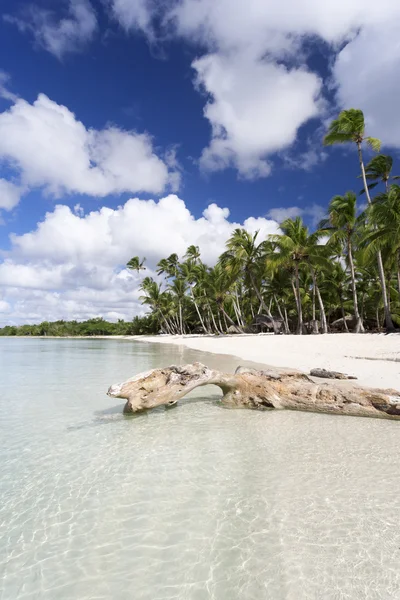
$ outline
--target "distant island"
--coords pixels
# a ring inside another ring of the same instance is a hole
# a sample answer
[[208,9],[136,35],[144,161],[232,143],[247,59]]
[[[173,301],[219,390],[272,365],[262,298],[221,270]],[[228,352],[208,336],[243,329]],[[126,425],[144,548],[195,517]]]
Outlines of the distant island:
[[81,322],[75,320],[71,321],[60,320],[53,322],[49,322],[45,321],[39,324],[26,324],[19,326],[8,325],[0,329],[0,336],[44,336],[55,337],[98,336],[131,335],[150,335],[158,332],[158,327],[157,323],[152,315],[141,317],[137,316],[131,321],[118,320],[117,322],[109,322],[101,318],[94,318]]

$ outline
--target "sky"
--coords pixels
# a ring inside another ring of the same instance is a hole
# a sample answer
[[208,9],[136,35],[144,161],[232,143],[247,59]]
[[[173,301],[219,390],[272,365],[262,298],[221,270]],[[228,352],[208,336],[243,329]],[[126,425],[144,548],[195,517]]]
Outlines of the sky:
[[0,7],[0,326],[60,319],[85,319],[100,316],[110,320],[127,319],[145,312],[139,301],[141,276],[126,270],[126,262],[133,256],[146,257],[147,275],[154,275],[156,262],[174,252],[183,255],[188,245],[199,245],[206,263],[214,264],[232,230],[240,226],[259,233],[260,239],[276,231],[284,218],[301,215],[312,230],[324,215],[332,195],[360,189],[357,156],[353,148],[327,148],[321,143],[328,124],[343,108],[362,108],[369,135],[382,139],[384,151],[398,160],[400,141],[398,102],[400,95],[400,3],[396,0],[279,0],[35,0],[2,0]]

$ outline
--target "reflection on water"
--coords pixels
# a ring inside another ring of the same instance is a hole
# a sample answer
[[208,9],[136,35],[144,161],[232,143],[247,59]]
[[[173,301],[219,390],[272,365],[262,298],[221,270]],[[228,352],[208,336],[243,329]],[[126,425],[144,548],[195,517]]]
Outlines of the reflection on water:
[[[123,404],[104,395],[109,385],[155,366],[198,359],[216,367],[217,358],[176,348],[116,341],[1,339],[0,360],[2,367],[2,392],[0,400],[0,600],[28,599],[53,600],[175,600],[400,600],[400,529],[398,525],[400,504],[400,430],[397,422],[284,412],[258,412],[222,409],[217,402],[219,393],[215,387],[197,390],[192,399],[171,410],[158,409],[149,414],[130,419],[121,414]],[[237,362],[224,358],[224,367],[233,370]]]

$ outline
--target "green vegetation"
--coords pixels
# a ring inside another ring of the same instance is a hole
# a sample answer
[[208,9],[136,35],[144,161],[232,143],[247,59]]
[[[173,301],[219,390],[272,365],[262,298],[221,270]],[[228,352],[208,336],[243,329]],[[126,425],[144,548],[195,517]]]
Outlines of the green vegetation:
[[101,318],[95,318],[83,322],[69,321],[44,322],[40,324],[16,326],[6,326],[0,329],[0,336],[53,336],[57,337],[74,336],[95,336],[118,335],[137,335],[157,333],[158,329],[157,320],[151,315],[143,317],[135,317],[132,322],[128,322],[120,320],[116,323],[110,323]]

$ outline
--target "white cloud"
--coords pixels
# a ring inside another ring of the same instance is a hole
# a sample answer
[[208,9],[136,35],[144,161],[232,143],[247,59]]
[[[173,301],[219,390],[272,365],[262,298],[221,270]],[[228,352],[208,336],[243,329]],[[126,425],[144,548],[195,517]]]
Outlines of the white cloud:
[[11,78],[9,74],[2,70],[0,70],[0,98],[3,98],[10,101],[14,102],[19,98],[9,90],[7,86]]
[[21,32],[30,32],[34,37],[36,43],[60,59],[67,53],[80,51],[93,38],[97,28],[97,17],[89,0],[69,0],[68,16],[60,19],[55,11],[45,10],[33,5],[27,8],[23,17],[5,15],[5,20],[16,25]]
[[304,208],[296,206],[272,208],[268,211],[267,216],[281,224],[286,219],[293,219],[299,216],[305,218],[309,218],[313,227],[317,226],[319,222],[323,219],[326,213],[326,208],[315,203]]
[[152,37],[153,35],[152,21],[155,13],[155,4],[147,0],[107,0],[111,6],[114,16],[126,30],[133,29],[138,29],[144,31],[148,37]]
[[31,104],[19,98],[11,108],[0,114],[0,158],[9,159],[19,172],[23,186],[32,187],[44,187],[46,192],[57,197],[65,193],[79,193],[102,197],[114,193],[142,191],[160,193],[169,186],[175,189],[179,183],[179,173],[175,170],[169,170],[168,165],[154,153],[151,137],[146,133],[138,133],[134,131],[125,131],[112,126],[102,130],[87,129],[67,107],[58,104],[41,93],[35,102]]
[[7,317],[9,321],[28,320],[48,320],[56,318],[83,318],[100,315],[108,317],[117,314],[128,319],[144,310],[138,301],[140,276],[125,269],[124,265],[133,255],[146,256],[151,275],[159,259],[175,252],[182,256],[190,244],[199,245],[205,262],[212,265],[224,248],[224,243],[235,227],[244,226],[250,231],[260,230],[260,240],[277,231],[277,224],[271,219],[250,217],[242,224],[229,221],[229,210],[212,203],[197,220],[187,208],[184,202],[174,194],[157,201],[133,198],[117,209],[101,208],[85,215],[64,205],[56,206],[31,233],[11,236],[12,248],[0,267],[0,286],[4,291],[3,299],[13,307]]
[[400,122],[398,116],[398,101],[400,94],[399,66],[400,62],[400,3],[398,3],[398,10],[397,19],[388,15],[388,21],[383,27],[380,23],[371,25],[363,29],[338,55],[333,71],[338,90],[338,99],[341,106],[361,108],[365,114],[369,135],[381,138],[385,145],[400,147]]
[[211,97],[203,112],[212,125],[212,139],[209,146],[204,150],[201,159],[201,166],[206,169],[217,170],[231,166],[235,166],[242,177],[251,179],[268,175],[270,171],[270,165],[265,156],[292,144],[295,139],[297,130],[301,124],[318,113],[317,99],[320,87],[320,80],[314,75],[302,70],[289,70],[285,67],[254,59],[252,55],[223,56],[219,54],[212,54],[195,61],[193,65],[197,73],[197,83],[202,85]]
[[2,209],[8,211],[12,210],[19,202],[23,191],[20,187],[4,179],[0,178],[0,210]]

